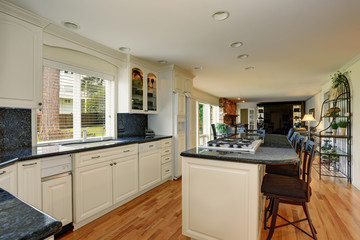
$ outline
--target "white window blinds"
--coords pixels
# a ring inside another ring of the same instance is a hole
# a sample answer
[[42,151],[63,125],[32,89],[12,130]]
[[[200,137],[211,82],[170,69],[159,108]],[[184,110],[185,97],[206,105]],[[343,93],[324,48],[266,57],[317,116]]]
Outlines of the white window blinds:
[[67,66],[62,64],[57,64],[53,62],[47,62],[43,69],[43,101],[42,110],[38,112],[37,121],[37,130],[38,132],[37,139],[39,143],[50,141],[78,139],[82,137],[84,129],[87,133],[87,137],[113,136],[113,128],[114,124],[113,111],[113,81],[99,77],[100,74],[93,73],[90,75],[83,74],[84,71],[79,70],[71,66]]

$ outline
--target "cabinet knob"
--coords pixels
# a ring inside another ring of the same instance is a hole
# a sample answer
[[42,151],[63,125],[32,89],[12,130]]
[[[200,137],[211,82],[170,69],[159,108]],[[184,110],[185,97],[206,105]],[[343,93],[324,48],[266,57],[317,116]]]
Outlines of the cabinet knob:
[[113,166],[113,163],[110,163],[110,166]]
[[2,171],[0,174],[1,175],[5,174],[6,172],[7,171]]
[[118,163],[114,162],[114,166],[115,165]]

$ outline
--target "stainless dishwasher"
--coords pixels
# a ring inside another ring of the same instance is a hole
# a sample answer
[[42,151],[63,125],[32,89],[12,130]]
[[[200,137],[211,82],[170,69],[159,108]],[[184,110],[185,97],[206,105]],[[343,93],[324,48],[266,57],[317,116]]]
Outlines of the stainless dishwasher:
[[41,159],[41,166],[42,188],[42,210],[46,213],[61,221],[64,226],[68,224],[72,223],[72,156],[69,154],[63,155]]

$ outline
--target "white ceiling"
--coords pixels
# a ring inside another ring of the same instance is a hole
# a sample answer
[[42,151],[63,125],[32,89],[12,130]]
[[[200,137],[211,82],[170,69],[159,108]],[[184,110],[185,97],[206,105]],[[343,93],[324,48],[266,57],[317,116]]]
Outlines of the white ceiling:
[[[11,2],[51,20],[59,26],[64,21],[76,22],[81,26],[77,33],[114,49],[124,46],[130,47],[132,55],[154,61],[164,59],[190,71],[195,75],[194,87],[219,97],[240,97],[250,101],[271,101],[304,100],[319,91],[322,83],[328,81],[333,73],[360,53],[360,0],[354,0],[197,0],[104,0],[100,1],[78,0],[8,0]],[[210,16],[217,11],[230,11],[230,17],[224,21],[214,21]],[[245,44],[237,49],[230,48],[228,44],[239,40]],[[236,59],[239,54],[250,54],[248,59]],[[254,66],[255,70],[247,71],[243,69],[249,66]],[[203,70],[194,70],[194,66],[202,66]]]

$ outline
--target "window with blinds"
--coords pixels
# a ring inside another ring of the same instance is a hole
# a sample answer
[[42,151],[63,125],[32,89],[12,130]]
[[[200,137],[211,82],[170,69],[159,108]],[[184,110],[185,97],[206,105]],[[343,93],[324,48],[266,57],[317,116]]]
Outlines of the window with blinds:
[[38,111],[37,118],[37,137],[38,143],[52,141],[77,139],[81,139],[85,129],[88,138],[95,137],[99,137],[112,136],[113,133],[112,128],[113,124],[112,115],[113,98],[112,95],[113,81],[108,80],[90,75],[86,75],[65,69],[49,66],[43,66],[43,102],[41,111]]

